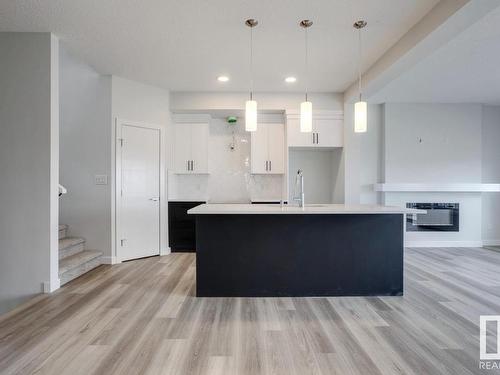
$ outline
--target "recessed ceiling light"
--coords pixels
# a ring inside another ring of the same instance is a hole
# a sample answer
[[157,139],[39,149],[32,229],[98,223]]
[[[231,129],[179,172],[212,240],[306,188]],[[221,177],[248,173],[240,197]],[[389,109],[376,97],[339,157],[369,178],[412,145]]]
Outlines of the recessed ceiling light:
[[220,82],[227,82],[229,81],[229,77],[227,76],[221,76],[217,77],[217,80]]
[[297,81],[297,79],[295,77],[291,76],[286,78],[285,77],[285,82],[289,83],[293,83]]

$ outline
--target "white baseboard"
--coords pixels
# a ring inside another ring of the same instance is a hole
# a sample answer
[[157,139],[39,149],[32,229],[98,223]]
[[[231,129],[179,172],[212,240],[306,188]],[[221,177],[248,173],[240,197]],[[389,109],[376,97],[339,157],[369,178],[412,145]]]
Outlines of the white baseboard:
[[483,247],[483,241],[405,241],[405,247]]
[[483,240],[483,246],[500,246],[500,240]]
[[60,279],[58,278],[55,282],[51,284],[51,282],[43,282],[42,285],[42,292],[45,293],[51,293],[60,288]]
[[103,265],[104,264],[109,264],[111,265],[120,263],[122,263],[118,261],[117,257],[112,256],[108,256],[106,257],[101,257]]
[[160,249],[160,256],[169,255],[171,253],[171,249],[170,247],[166,247],[168,248]]

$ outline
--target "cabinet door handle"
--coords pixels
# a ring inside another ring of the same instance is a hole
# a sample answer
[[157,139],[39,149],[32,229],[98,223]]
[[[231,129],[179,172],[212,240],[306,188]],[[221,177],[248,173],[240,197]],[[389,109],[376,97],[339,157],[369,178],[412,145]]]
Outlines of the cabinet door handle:
[[186,170],[189,171],[189,160],[187,160],[186,165]]
[[315,133],[312,133],[312,143],[315,144]]
[[191,160],[191,171],[194,171],[194,160]]
[[319,144],[319,133],[316,133],[316,144]]
[[269,170],[272,171],[272,161],[269,161]]
[[267,172],[268,170],[268,162],[266,159],[266,168],[265,166]]

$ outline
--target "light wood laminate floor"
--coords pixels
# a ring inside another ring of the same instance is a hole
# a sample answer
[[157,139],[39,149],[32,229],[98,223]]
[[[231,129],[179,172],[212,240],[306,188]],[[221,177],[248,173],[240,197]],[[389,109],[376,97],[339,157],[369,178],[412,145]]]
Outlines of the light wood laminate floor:
[[405,249],[405,293],[404,297],[294,298],[198,298],[194,297],[195,275],[195,255],[180,253],[129,262],[114,266],[102,266],[65,286],[56,293],[39,297],[31,303],[0,319],[0,374],[104,374],[165,374],[172,375],[195,374],[294,374],[298,375],[315,374],[490,374],[498,372],[479,370],[479,314],[500,314],[500,253],[481,249]]

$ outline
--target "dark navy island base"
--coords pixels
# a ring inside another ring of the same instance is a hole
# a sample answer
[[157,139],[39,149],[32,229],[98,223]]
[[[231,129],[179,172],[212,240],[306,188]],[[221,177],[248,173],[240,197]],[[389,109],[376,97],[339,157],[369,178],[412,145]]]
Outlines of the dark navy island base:
[[293,214],[289,215],[271,214],[266,215],[252,214],[197,214],[196,219],[196,255],[197,296],[206,297],[350,296],[399,296],[403,294],[403,214]]

